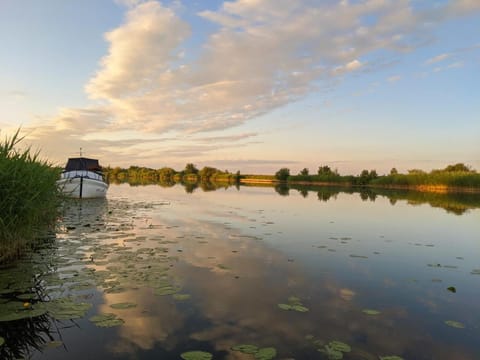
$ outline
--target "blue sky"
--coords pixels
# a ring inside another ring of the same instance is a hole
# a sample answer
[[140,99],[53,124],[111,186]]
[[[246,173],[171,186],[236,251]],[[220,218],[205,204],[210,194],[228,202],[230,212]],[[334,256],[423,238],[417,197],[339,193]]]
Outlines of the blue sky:
[[395,167],[401,171],[414,168],[431,169],[462,161],[480,171],[480,2],[475,0],[439,1],[377,0],[324,1],[302,0],[168,1],[105,0],[65,1],[1,0],[0,5],[0,121],[1,137],[21,126],[29,144],[40,149],[43,156],[58,164],[75,155],[81,146],[87,155],[99,158],[104,165],[117,166],[141,165],[155,168],[170,166],[180,170],[187,162],[247,173],[273,173],[281,167],[288,167],[295,173],[306,167],[315,172],[319,165],[328,164],[343,173],[358,173],[365,168],[384,173]]

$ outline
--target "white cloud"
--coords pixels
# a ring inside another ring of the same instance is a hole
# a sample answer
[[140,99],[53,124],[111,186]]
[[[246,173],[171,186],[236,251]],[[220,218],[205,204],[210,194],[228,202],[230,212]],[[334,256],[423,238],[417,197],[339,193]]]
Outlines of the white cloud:
[[450,57],[450,54],[446,53],[442,54],[441,54],[428,59],[424,62],[427,65],[429,65],[437,63],[442,61]]
[[388,76],[387,80],[392,83],[395,82],[399,81],[401,78],[401,76],[399,75],[394,75],[389,77]]

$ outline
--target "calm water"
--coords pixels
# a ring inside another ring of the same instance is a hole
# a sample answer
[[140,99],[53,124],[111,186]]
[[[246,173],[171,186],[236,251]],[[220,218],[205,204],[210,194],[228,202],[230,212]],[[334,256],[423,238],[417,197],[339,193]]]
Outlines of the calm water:
[[[331,341],[340,341],[352,347],[350,352],[340,351],[344,359],[375,359],[394,355],[407,359],[480,359],[480,212],[477,195],[442,198],[436,195],[427,200],[422,194],[398,196],[335,192],[326,189],[313,191],[247,187],[222,189],[216,191],[188,193],[181,187],[111,185],[107,200],[75,202],[67,204],[57,233],[34,255],[9,268],[0,269],[0,315],[8,312],[39,311],[36,317],[13,321],[0,321],[0,334],[7,342],[0,347],[0,357],[8,359],[21,356],[38,359],[180,359],[180,354],[194,349],[213,353],[213,359],[254,359],[253,355],[231,350],[232,346],[243,344],[276,348],[276,359],[334,359]],[[100,327],[88,319],[103,313],[115,314],[118,327]],[[85,303],[83,310],[72,316],[63,304]],[[41,312],[45,303],[61,308]],[[118,303],[128,303],[126,309],[111,308]]]

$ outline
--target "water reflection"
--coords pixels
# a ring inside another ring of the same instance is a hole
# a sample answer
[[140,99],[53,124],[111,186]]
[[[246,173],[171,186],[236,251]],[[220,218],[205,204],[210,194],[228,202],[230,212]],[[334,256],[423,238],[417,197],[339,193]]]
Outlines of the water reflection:
[[[51,309],[45,316],[31,319],[50,327],[28,325],[30,334],[40,339],[37,346],[26,341],[26,348],[34,359],[58,359],[69,358],[176,359],[186,350],[203,350],[213,353],[215,360],[248,358],[230,348],[235,345],[251,344],[261,347],[276,347],[278,358],[327,359],[327,355],[318,351],[334,340],[350,344],[352,351],[343,355],[345,359],[377,359],[381,356],[396,355],[408,359],[474,359],[480,356],[477,345],[478,325],[471,315],[478,312],[478,261],[475,257],[478,211],[463,212],[461,217],[408,205],[415,200],[410,195],[369,191],[364,193],[336,188],[231,188],[216,192],[196,191],[192,196],[179,187],[138,186],[133,187],[111,185],[108,200],[66,203],[59,228],[45,259],[33,261],[46,269],[29,273],[28,277],[40,279],[45,302],[68,298],[73,302],[92,304],[85,315],[73,321],[64,320],[61,334],[64,348],[46,349],[42,345],[60,337],[51,325],[59,323]],[[110,312],[124,321],[123,325],[111,328],[99,328],[87,319],[93,316]],[[22,322],[7,322],[7,347],[12,348],[13,338],[25,339]],[[284,310],[277,305],[286,303],[296,296],[308,312]],[[446,325],[447,320],[461,322],[466,328],[459,329]],[[446,289],[454,285],[458,290],[455,294]],[[278,191],[291,194],[287,197],[277,195]],[[2,285],[0,294],[12,284]],[[24,262],[33,268],[32,261],[26,258]],[[0,295],[1,307],[7,295]],[[124,309],[116,305],[133,304]],[[399,199],[394,207],[390,199]],[[450,200],[459,203],[472,200]],[[12,270],[2,269],[2,275]]]

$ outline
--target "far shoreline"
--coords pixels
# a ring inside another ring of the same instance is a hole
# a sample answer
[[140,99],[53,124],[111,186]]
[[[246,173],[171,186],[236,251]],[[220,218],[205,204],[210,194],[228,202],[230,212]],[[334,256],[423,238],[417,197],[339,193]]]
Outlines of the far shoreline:
[[327,182],[303,181],[286,181],[274,179],[255,178],[251,177],[239,180],[240,184],[250,184],[254,185],[257,184],[261,185],[270,184],[300,185],[311,186],[328,186],[348,188],[373,188],[399,190],[408,190],[421,192],[438,193],[480,193],[480,187],[461,187],[457,186],[455,187],[444,185],[386,185],[374,184],[356,185],[349,183]]

